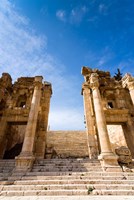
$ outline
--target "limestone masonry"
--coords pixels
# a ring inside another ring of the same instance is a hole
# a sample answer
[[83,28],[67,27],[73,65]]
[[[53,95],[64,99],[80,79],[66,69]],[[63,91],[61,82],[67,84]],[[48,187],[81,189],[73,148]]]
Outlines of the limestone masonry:
[[54,131],[48,130],[48,120],[50,104],[50,100],[52,93],[52,85],[48,82],[43,80],[43,76],[27,77],[22,77],[12,84],[12,77],[7,73],[3,73],[0,79],[0,195],[7,196],[22,195],[20,196],[39,195],[84,195],[88,194],[101,195],[134,195],[133,185],[134,183],[134,167],[133,163],[134,153],[134,78],[129,73],[122,77],[120,71],[113,77],[107,72],[96,69],[92,69],[87,67],[82,67],[82,74],[84,77],[81,94],[83,95],[84,109],[85,131]]

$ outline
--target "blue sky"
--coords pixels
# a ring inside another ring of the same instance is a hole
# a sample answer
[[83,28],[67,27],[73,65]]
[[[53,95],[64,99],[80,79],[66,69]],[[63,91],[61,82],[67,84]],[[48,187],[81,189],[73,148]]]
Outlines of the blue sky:
[[0,0],[0,73],[5,72],[10,73],[14,82],[18,77],[25,76],[29,76],[42,75],[46,81],[51,82],[53,87],[53,94],[51,99],[50,118],[49,122],[51,130],[57,130],[84,129],[83,98],[80,94],[81,92],[81,86],[84,79],[81,74],[81,66],[88,66],[92,68],[98,68],[102,70],[110,71],[112,76],[113,76],[118,67],[124,75],[127,71],[133,75],[134,75],[134,0]]

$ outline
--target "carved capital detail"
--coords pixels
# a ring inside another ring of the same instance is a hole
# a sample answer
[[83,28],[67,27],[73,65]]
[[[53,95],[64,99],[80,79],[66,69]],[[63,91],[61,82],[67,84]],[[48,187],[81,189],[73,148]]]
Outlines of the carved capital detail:
[[99,87],[99,85],[98,74],[96,73],[92,73],[90,79],[90,86],[93,90]]
[[134,81],[132,82],[128,82],[128,84],[127,85],[129,90],[134,90]]
[[127,73],[122,79],[122,84],[124,88],[126,87],[130,90],[134,89],[134,79],[131,75]]
[[82,89],[85,90],[90,90],[90,88],[89,84],[85,83],[82,85]]
[[34,83],[34,87],[39,90],[41,89],[42,85],[42,83],[38,81],[35,81]]

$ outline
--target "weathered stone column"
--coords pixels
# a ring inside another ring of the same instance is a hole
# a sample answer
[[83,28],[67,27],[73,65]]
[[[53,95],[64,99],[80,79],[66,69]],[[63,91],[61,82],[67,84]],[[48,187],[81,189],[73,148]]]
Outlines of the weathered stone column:
[[[97,73],[92,73],[90,79],[90,87],[92,88],[92,92],[94,105],[95,114],[96,118],[96,122],[98,131],[99,138],[101,150],[101,155],[100,153],[99,157],[98,157],[102,165],[103,169],[107,170],[108,171],[117,170],[121,171],[120,170],[117,160],[118,157],[113,153],[111,147],[109,138],[107,129],[106,122],[102,105],[101,98],[99,90],[99,86],[98,75]],[[115,169],[116,167],[117,169]]]
[[4,140],[6,132],[7,124],[6,118],[7,117],[3,116],[0,122],[0,159],[2,159],[3,158],[6,146],[6,141]]
[[94,118],[94,114],[92,104],[91,96],[91,92],[88,84],[83,84],[82,93],[83,93],[84,105],[84,109],[86,125],[86,129],[87,135],[88,145],[89,157],[90,159],[97,158],[98,152],[98,150],[95,139],[95,135]]
[[131,99],[133,103],[134,106],[134,81],[132,82],[128,82],[128,84],[127,85],[130,93]]
[[25,136],[21,153],[20,154],[16,159],[16,169],[18,169],[27,170],[31,168],[33,164],[35,158],[33,153],[34,149],[35,134],[36,134],[37,121],[39,109],[40,102],[41,96],[42,78],[43,80],[42,76],[36,76],[35,79],[35,83],[34,81],[35,86],[33,95],[31,105],[28,121],[26,129]]
[[130,74],[126,74],[122,79],[122,83],[123,87],[127,87],[129,90],[132,102],[133,102],[133,106],[134,104],[134,79]]
[[46,144],[46,140],[48,124],[48,120],[50,105],[50,100],[52,93],[52,91],[51,84],[47,82],[44,82],[43,89],[42,100],[40,114],[39,123],[37,136],[36,147],[36,158],[38,158],[43,159],[45,156]]

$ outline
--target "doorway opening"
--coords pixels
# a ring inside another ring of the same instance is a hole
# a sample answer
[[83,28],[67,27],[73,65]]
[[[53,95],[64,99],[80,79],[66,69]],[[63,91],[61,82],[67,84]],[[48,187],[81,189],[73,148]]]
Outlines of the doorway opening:
[[19,155],[22,149],[22,147],[24,139],[26,127],[26,122],[24,123],[20,122],[22,123],[13,123],[9,122],[7,127],[6,134],[6,143],[5,152],[3,158],[4,159],[15,159],[15,157]]

